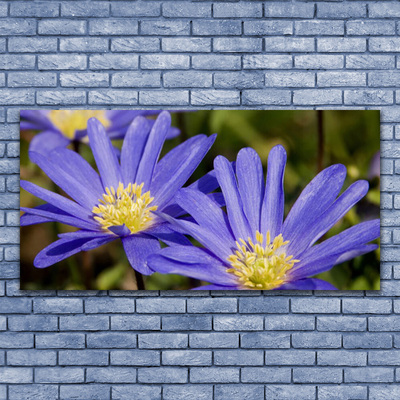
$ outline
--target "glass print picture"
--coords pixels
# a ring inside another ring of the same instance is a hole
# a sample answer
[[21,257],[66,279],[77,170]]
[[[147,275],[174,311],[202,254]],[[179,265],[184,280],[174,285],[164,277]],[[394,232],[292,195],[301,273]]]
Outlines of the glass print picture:
[[21,289],[134,290],[374,290],[380,289],[379,252],[380,221],[379,216],[380,196],[379,111],[228,110],[175,111],[145,110],[21,110]]

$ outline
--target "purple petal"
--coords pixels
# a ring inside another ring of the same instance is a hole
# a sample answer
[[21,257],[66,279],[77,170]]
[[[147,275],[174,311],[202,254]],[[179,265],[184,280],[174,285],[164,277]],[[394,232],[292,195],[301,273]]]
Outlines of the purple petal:
[[[40,216],[27,213],[24,213],[24,214],[20,216],[20,226],[26,226],[43,223],[52,222],[53,222],[53,219]],[[34,208],[34,209],[45,210],[52,212],[57,212],[59,209],[49,204],[43,204]]]
[[268,230],[273,238],[281,233],[284,211],[284,190],[283,186],[285,166],[287,158],[285,149],[281,145],[277,145],[270,151],[268,159],[268,166],[265,192],[262,206],[260,228],[261,233],[266,234]]
[[21,130],[26,129],[24,123],[27,121],[36,127],[33,129],[41,130],[46,130],[59,131],[53,125],[47,116],[48,110],[20,110],[20,120],[21,118],[20,128]]
[[336,290],[338,289],[328,282],[320,279],[312,278],[307,279],[303,279],[287,283],[277,288],[276,290]]
[[186,238],[183,234],[173,230],[169,225],[165,223],[157,224],[157,225],[146,230],[146,234],[153,236],[169,246],[172,246],[177,244],[182,245],[191,245],[190,240]]
[[213,285],[204,285],[206,286],[202,286],[191,289],[194,290],[238,290],[240,289],[236,286],[231,286]]
[[237,158],[236,172],[240,196],[242,200],[245,214],[249,223],[253,239],[255,238],[256,232],[260,230],[260,219],[262,198],[264,189],[263,176],[263,171],[261,161],[256,151],[250,148],[244,148],[239,151]]
[[227,159],[222,156],[217,156],[214,161],[214,167],[218,181],[225,199],[227,212],[231,228],[237,241],[240,237],[246,241],[248,237],[252,236],[249,225],[243,210],[243,204],[239,194],[238,188],[234,172],[232,166]]
[[149,275],[153,273],[153,272],[149,267],[147,263],[147,259],[149,255],[156,253],[160,250],[160,245],[158,239],[153,238],[149,236],[141,234],[135,234],[122,238],[123,246],[129,262],[133,269],[144,275]]
[[115,226],[111,226],[107,229],[116,235],[120,237],[124,237],[130,235],[131,233],[128,227],[124,224],[123,225]]
[[103,184],[104,189],[107,187],[113,187],[116,189],[122,180],[121,172],[117,157],[114,151],[110,140],[107,136],[105,129],[101,123],[96,118],[90,118],[87,125],[88,129],[89,143],[93,153]]
[[29,151],[34,151],[46,155],[55,149],[59,147],[66,147],[71,141],[59,133],[51,131],[45,131],[35,135],[30,143]]

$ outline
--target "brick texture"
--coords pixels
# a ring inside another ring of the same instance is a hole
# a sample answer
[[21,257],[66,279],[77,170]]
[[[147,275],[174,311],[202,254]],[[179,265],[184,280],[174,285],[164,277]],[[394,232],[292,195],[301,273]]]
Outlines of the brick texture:
[[[400,174],[400,70],[400,4],[396,1],[247,1],[105,1],[0,1],[0,317],[0,399],[207,399],[400,399],[400,304],[396,297],[400,296]],[[146,108],[177,106],[188,109],[207,108],[356,108],[381,110],[382,228],[381,290],[377,292],[281,293],[276,298],[259,292],[237,294],[229,292],[181,293],[69,292],[62,291],[24,292],[19,290],[19,237],[18,233],[19,185],[19,109],[37,107],[60,108],[85,107]]]

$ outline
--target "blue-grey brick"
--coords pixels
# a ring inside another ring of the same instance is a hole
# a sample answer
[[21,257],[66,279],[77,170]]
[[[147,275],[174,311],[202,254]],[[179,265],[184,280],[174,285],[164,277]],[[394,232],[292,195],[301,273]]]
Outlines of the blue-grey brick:
[[38,66],[39,70],[52,70],[77,69],[81,70],[86,68],[87,60],[85,55],[78,55],[76,54],[72,55],[60,54],[55,55],[38,55]]
[[[293,104],[300,105],[307,105],[324,104],[337,105],[342,104],[342,93],[340,90],[330,89],[307,89],[305,90],[298,90],[294,91],[293,98]],[[335,312],[339,312],[337,304],[339,304],[340,309],[340,302],[328,308],[327,311],[322,310],[318,312],[327,312],[330,313]],[[310,301],[309,299],[295,299],[296,302],[301,300],[305,300],[305,305],[309,301],[313,308],[319,308],[319,302]],[[324,300],[337,300],[335,299],[321,299],[323,300],[321,304],[324,304]],[[302,311],[294,311],[297,312],[307,312],[306,310]],[[296,305],[296,309],[300,309]],[[332,311],[333,309],[338,311]],[[312,312],[314,311],[307,311]]]
[[242,95],[242,103],[245,105],[260,105],[264,104],[273,105],[289,105],[291,102],[291,92],[288,90],[270,89],[272,90],[258,89],[252,90],[243,90]]
[[[113,87],[160,87],[160,80],[161,82],[160,72],[146,71],[132,71],[130,72],[118,72],[113,74],[111,78],[111,83]],[[181,73],[178,74],[181,75]]]
[[140,58],[140,65],[142,69],[189,69],[189,55],[179,55],[155,54],[153,55],[142,55]]
[[270,71],[265,74],[265,86],[268,87],[315,87],[315,74],[311,72],[302,72],[292,71],[288,72],[274,71]]
[[39,314],[68,314],[72,313],[74,314],[83,312],[83,301],[80,299],[51,298],[38,298],[33,300],[33,307],[34,313]]
[[[315,298],[311,299],[301,298],[293,298],[291,304],[292,312],[297,313],[340,313],[340,299],[334,298]],[[331,92],[336,92],[335,90]]]
[[226,90],[191,90],[191,104],[194,105],[240,105],[240,93],[236,91]]
[[187,385],[167,385],[163,387],[163,400],[186,400],[189,398],[194,398],[197,400],[210,400],[213,396],[213,390],[212,386],[206,385]]
[[136,334],[131,333],[109,332],[101,332],[99,333],[92,333],[88,334],[86,339],[88,348],[135,348],[137,339],[136,338]]
[[106,105],[115,104],[133,105],[137,104],[138,100],[138,92],[131,90],[120,90],[105,89],[101,90],[93,90],[89,93],[88,102],[90,104],[102,104]]
[[400,387],[399,385],[395,386],[391,385],[390,386],[376,385],[378,386],[371,385],[369,399],[372,400],[385,400],[391,398],[397,398],[400,394]]
[[138,21],[134,19],[125,19],[127,20],[119,19],[114,19],[110,18],[104,19],[99,18],[97,19],[91,19],[89,22],[89,35],[134,35],[138,34]]
[[211,3],[196,3],[180,2],[176,1],[174,2],[166,3],[162,4],[162,13],[164,17],[181,18],[204,18],[211,17]]
[[9,383],[7,384],[16,383],[29,383],[33,381],[33,368],[27,368],[23,367],[19,368],[14,368],[4,367],[0,369],[0,383]]
[[390,300],[382,299],[343,299],[342,302],[343,313],[366,314],[386,314],[391,313],[392,307]]
[[60,330],[85,330],[89,331],[108,330],[109,328],[109,317],[106,316],[77,315],[73,316],[64,316],[60,317]]
[[6,17],[8,12],[8,4],[4,2],[2,4],[1,2],[0,9],[0,16],[2,17]]
[[[31,299],[25,298],[2,298],[0,301],[0,313],[5,314],[28,314],[31,312],[32,304]],[[0,232],[7,228],[1,228]],[[3,231],[6,232],[8,231]]]
[[92,37],[93,38],[60,38],[60,50],[64,52],[104,52],[108,51],[108,39]]
[[363,368],[346,368],[344,371],[344,381],[354,383],[354,382],[358,383],[367,382],[365,383],[384,382],[394,382],[394,373],[393,369],[389,368],[375,367],[365,367]]
[[0,276],[4,279],[8,279],[19,278],[19,274],[20,268],[19,263],[3,263],[0,272]]
[[8,399],[13,400],[17,400],[21,399],[28,400],[46,400],[58,397],[58,389],[57,385],[41,385],[32,384],[28,385],[9,385],[9,395]]
[[135,299],[124,299],[112,298],[114,299],[106,298],[90,298],[85,300],[85,313],[97,313],[95,314],[103,313],[131,313],[135,311]]
[[110,390],[111,390],[109,385],[95,384],[87,384],[83,385],[80,384],[76,385],[60,385],[60,399],[65,400],[75,399],[96,400],[106,400],[110,399]]
[[318,351],[317,356],[317,364],[325,366],[327,365],[338,366],[363,366],[367,365],[367,353],[365,352],[354,351],[336,350],[327,350],[325,351]]
[[234,52],[232,53],[243,52],[247,53],[250,52],[262,52],[262,38],[213,38],[213,51],[218,52]]
[[163,52],[175,52],[179,53],[183,51],[181,50],[185,48],[185,52],[211,52],[211,38],[163,38],[161,47]]
[[6,54],[1,56],[0,61],[0,68],[6,70],[11,70],[15,69],[19,70],[21,69],[25,70],[34,69],[35,63],[35,55],[24,55],[20,54],[16,55],[14,54],[10,55]]
[[84,104],[86,101],[86,92],[82,90],[83,91],[71,91],[65,90],[61,91],[57,91],[42,91],[37,93],[37,104],[44,105],[69,105]]
[[298,38],[284,37],[286,38],[278,37],[274,37],[272,38],[265,38],[264,40],[265,50],[269,52],[285,52],[283,53],[291,52],[289,53],[298,52],[311,52],[315,50],[315,44],[314,39],[310,38]]
[[162,316],[162,329],[168,331],[184,331],[197,330],[195,331],[212,330],[212,316],[183,315],[178,316]]
[[156,330],[160,329],[161,324],[159,316],[144,316],[131,315],[127,316],[111,316],[111,330],[133,330],[137,331],[144,330]]
[[138,338],[139,348],[155,349],[170,348],[186,348],[188,344],[188,334],[172,333],[150,333],[148,334],[139,334]]
[[109,3],[104,2],[91,1],[93,2],[79,2],[61,3],[61,17],[101,17],[109,15]]
[[188,35],[190,32],[190,21],[180,20],[144,20],[141,22],[141,26],[140,33],[143,35],[167,36],[174,35]]
[[[8,177],[7,178],[7,191],[10,192],[18,193],[19,191],[19,176],[10,176]],[[5,135],[1,134],[0,130],[1,137],[11,139],[15,139],[15,134],[14,130],[12,130],[10,124],[9,126],[5,126],[6,129],[7,127],[7,134]],[[10,199],[14,196],[12,195],[11,194]],[[9,208],[13,208],[12,205],[11,207],[7,207]],[[10,201],[10,206],[11,204],[11,199]]]
[[263,318],[261,315],[253,316],[242,315],[238,316],[233,315],[231,316],[214,316],[214,330],[219,331],[255,331],[263,329]]
[[87,368],[86,373],[86,382],[89,383],[132,383],[136,382],[136,370],[131,368],[107,367],[109,368]]
[[66,73],[62,72],[60,75],[60,83],[62,87],[105,87],[109,86],[109,77],[108,73],[85,72],[81,72],[75,73],[74,72]]
[[285,298],[273,297],[261,297],[253,298],[239,298],[239,312],[242,313],[285,313],[289,312],[289,299]]
[[317,73],[317,85],[320,87],[332,87],[341,86],[345,87],[354,86],[366,86],[366,72],[344,71],[322,71]]
[[32,348],[34,344],[33,334],[29,333],[20,333],[0,332],[0,338],[1,348],[5,349],[8,348]]
[[228,399],[232,400],[255,399],[260,399],[264,398],[264,387],[261,385],[250,385],[243,384],[239,385],[215,385],[215,400],[224,400]]
[[241,60],[240,56],[230,55],[216,55],[196,55],[192,56],[192,66],[194,69],[209,70],[237,70],[241,69]]
[[7,317],[5,316],[1,316],[0,321],[0,331],[5,331],[7,328]]
[[15,18],[11,19],[10,18],[6,19],[0,20],[0,36],[28,35],[34,35],[36,31],[36,19]]
[[95,366],[108,365],[108,352],[104,350],[88,350],[85,349],[81,350],[63,350],[59,351],[59,365],[93,365]]
[[399,331],[400,329],[400,316],[384,316],[380,317],[372,317],[368,318],[368,326],[370,331]]
[[241,381],[247,383],[264,383],[268,382],[273,383],[290,383],[291,379],[291,368],[276,368],[254,367],[246,367],[242,368],[241,375]]
[[213,10],[213,17],[218,18],[237,18],[250,17],[248,18],[262,17],[262,4],[256,3],[249,3],[242,2],[238,3],[230,3],[228,7],[226,3],[215,3]]
[[98,70],[109,69],[113,70],[138,69],[138,56],[134,54],[124,55],[126,54],[100,54],[98,55],[91,55],[89,59],[89,64],[91,69]]
[[[150,90],[146,91],[143,90],[139,92],[139,105],[150,105],[154,106],[165,105],[181,105],[181,106],[189,104],[189,92],[186,90],[176,90],[168,92],[168,91],[161,92],[161,91]],[[173,313],[177,313],[181,312],[181,305],[177,302],[177,309],[172,305],[175,303],[171,303],[171,306],[168,306],[167,309],[162,308],[159,312]],[[143,304],[141,307],[142,312],[154,312],[152,311],[145,311],[149,308]],[[154,304],[152,300],[151,302],[150,309],[155,309]],[[182,299],[160,299],[162,305],[162,300],[184,300]]]
[[254,35],[258,36],[269,35],[289,35],[293,34],[293,23],[290,21],[268,20],[261,21],[245,21],[243,26],[245,35]]
[[367,54],[369,55],[346,55],[346,68],[353,69],[393,69],[395,65],[395,61],[394,56],[390,55],[373,55]]
[[[378,20],[358,20],[356,21],[346,21],[346,29],[347,35],[367,36],[372,35],[395,35],[395,21],[385,20],[386,21]],[[378,6],[382,6],[382,3],[377,3]]]
[[317,55],[296,55],[294,62],[296,68],[305,69],[336,69],[343,68],[344,62],[344,55],[325,55],[319,54]]
[[[20,153],[20,146],[19,142],[15,143],[12,142],[7,144],[7,156],[8,158],[12,158],[19,157]],[[12,223],[11,224],[7,224],[7,225],[18,226],[19,224],[17,223],[16,225]],[[10,217],[11,219],[11,215],[10,213]],[[19,222],[19,217],[18,220]]]
[[35,382],[42,383],[83,383],[85,378],[84,377],[84,368],[78,368],[71,367],[67,368],[37,368],[35,371]]
[[36,344],[36,348],[46,349],[47,348],[56,348],[54,349],[63,348],[67,348],[76,349],[85,347],[85,335],[81,333],[58,333],[56,334],[36,334],[35,342]]
[[10,5],[10,16],[15,17],[59,17],[59,6],[57,3],[45,2],[22,2],[12,2]]
[[36,53],[57,52],[57,38],[50,38],[28,37],[12,37],[8,39],[8,46],[9,52],[21,53],[24,52],[32,53]]
[[400,47],[400,38],[389,37],[381,38],[375,38],[375,37],[369,39],[369,50],[373,52],[398,52]]
[[393,104],[393,92],[390,90],[375,90],[366,89],[362,90],[344,90],[344,100],[345,104],[352,105],[388,105]]
[[320,18],[345,19],[367,17],[367,12],[366,5],[357,3],[344,3],[339,6],[333,3],[317,3],[317,17]]
[[190,369],[190,382],[193,383],[239,383],[239,368],[219,367],[194,367]]
[[138,313],[180,313],[185,312],[186,304],[185,300],[177,298],[173,299],[166,299],[148,298],[146,299],[137,299],[136,304]]
[[112,399],[127,400],[140,400],[144,399],[153,400],[161,400],[161,387],[153,385],[149,386],[150,385],[141,385],[135,384],[134,386],[130,385],[120,385],[112,387]]
[[398,87],[400,84],[400,71],[375,71],[368,74],[368,82],[369,86],[376,87]]
[[295,315],[281,315],[277,316],[267,316],[265,319],[265,330],[292,330],[296,331],[313,330],[315,329],[314,317]]
[[397,366],[400,365],[400,352],[395,350],[382,350],[376,351],[372,350],[374,351],[369,351],[368,357],[368,361],[369,365],[389,365],[387,366],[393,365]]
[[366,400],[367,398],[367,393],[368,389],[366,386],[348,385],[341,385],[343,386],[335,385],[326,386],[318,385],[318,399],[323,400],[339,400],[337,399],[346,400],[355,400],[353,399]]
[[190,299],[190,297],[187,301],[187,311],[190,313],[233,313],[237,311],[237,300],[234,298],[194,298]]
[[313,18],[314,14],[314,4],[304,3],[299,3],[295,4],[278,2],[267,2],[264,6],[264,16],[270,18]]
[[286,365],[290,366],[293,365],[314,365],[316,360],[316,355],[314,351],[304,350],[267,350],[265,353],[265,364],[268,365],[277,365],[275,366]]
[[246,365],[253,365],[255,366],[264,364],[264,355],[263,351],[259,350],[219,350],[214,352],[214,364],[217,365],[235,366]]
[[28,350],[12,350],[7,352],[7,364],[14,366],[52,366],[56,365],[56,361],[57,357],[56,351],[48,350]]
[[316,391],[315,386],[303,385],[267,385],[265,389],[266,398],[268,399],[291,400],[295,398],[300,398],[304,400],[314,400],[316,395],[315,396]]
[[315,332],[309,332],[305,333],[292,333],[292,346],[295,348],[341,348],[341,334],[337,333]]
[[387,333],[371,333],[348,334],[343,335],[343,347],[346,348],[370,349],[377,348],[392,348],[392,336]]
[[317,52],[334,53],[346,53],[350,52],[361,53],[366,51],[366,39],[360,38],[317,38]]
[[188,383],[188,373],[187,368],[163,367],[154,368],[154,367],[148,368],[138,368],[138,382],[143,383]]
[[130,1],[121,2],[117,2],[111,3],[111,15],[119,17],[151,17],[160,16],[161,13],[160,8],[160,3],[156,2],[128,2]]
[[367,327],[367,322],[365,317],[340,316],[322,316],[317,318],[317,329],[320,331],[365,331]]
[[248,333],[242,334],[240,340],[242,348],[290,348],[290,333],[272,333],[258,332],[256,333]]
[[160,39],[151,37],[135,37],[133,38],[116,38],[111,40],[111,50],[114,52],[158,52],[160,49]]
[[206,20],[202,19],[192,21],[193,35],[204,36],[221,36],[219,35],[227,36],[231,36],[240,35],[242,30],[242,26],[241,21],[235,20]]
[[158,351],[150,350],[114,350],[110,352],[110,359],[111,365],[116,365],[139,366],[156,366],[160,365],[160,355]]
[[305,20],[303,21],[295,21],[295,34],[302,36],[313,36],[317,35],[328,36],[339,36],[344,35],[344,22],[335,20],[331,21],[311,20]]
[[10,316],[8,319],[8,324],[9,330],[14,331],[56,331],[58,328],[58,322],[57,317],[53,316],[42,316],[31,315],[27,316]]
[[342,370],[339,368],[295,368],[293,371],[293,382],[296,383],[342,383]]
[[239,333],[222,333],[212,332],[210,333],[194,333],[189,335],[189,346],[192,348],[238,348],[239,344]]
[[45,72],[10,72],[8,75],[8,86],[11,87],[57,87],[57,77],[55,73]]
[[[0,231],[0,244],[10,243],[12,244],[18,241],[19,232],[12,228],[2,228]],[[0,161],[0,173],[4,174],[5,173],[17,173],[15,161],[19,160],[12,160],[4,159]],[[7,205],[6,200],[10,200],[10,203],[14,204],[13,200],[16,200],[11,196],[6,196],[2,196],[2,200],[4,200],[3,207],[1,208],[9,208],[9,205]],[[1,99],[1,90],[0,93],[0,103],[2,100],[5,102],[5,98]],[[11,100],[12,98],[6,97],[7,98]],[[15,208],[17,207],[12,207]]]
[[206,366],[212,364],[212,351],[190,350],[168,350],[162,352],[162,364],[165,365],[199,366]]
[[[210,72],[192,71],[171,71],[163,73],[163,81],[164,87],[182,88],[205,87],[212,87],[212,75]],[[154,87],[158,87],[160,84],[160,78],[158,73],[158,80],[154,80]]]
[[[6,74],[2,73],[0,75],[0,86],[3,87],[5,86],[5,75]],[[2,122],[4,122],[5,118],[5,112],[3,111],[4,118],[2,118],[0,117]]]
[[396,2],[386,2],[388,3],[376,2],[378,3],[373,3],[369,4],[369,17],[374,18],[388,18],[392,19],[396,17],[400,17],[400,5]]
[[53,20],[40,20],[38,23],[38,33],[41,35],[82,35],[86,33],[86,25],[85,21],[74,20],[66,19],[55,19]]

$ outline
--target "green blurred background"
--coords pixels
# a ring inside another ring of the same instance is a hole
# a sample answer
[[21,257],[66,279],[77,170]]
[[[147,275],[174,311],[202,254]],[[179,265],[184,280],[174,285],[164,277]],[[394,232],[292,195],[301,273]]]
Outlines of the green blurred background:
[[[275,144],[282,144],[287,151],[288,159],[285,175],[285,216],[305,186],[321,169],[335,163],[342,163],[349,169],[344,189],[358,179],[367,179],[370,184],[369,194],[326,234],[324,240],[355,224],[368,219],[379,218],[380,191],[379,170],[380,129],[379,111],[350,110],[346,111],[329,110],[323,111],[268,111],[209,110],[186,113],[173,113],[173,124],[182,130],[180,137],[167,142],[164,146],[162,155],[187,138],[200,133],[210,134],[219,133],[216,142],[188,183],[194,181],[213,168],[213,159],[218,155],[223,155],[233,161],[241,148],[249,146],[254,148],[260,156],[266,173],[267,157],[270,150]],[[21,228],[21,289],[33,290],[44,289],[85,289],[107,290],[114,289],[131,290],[136,288],[134,273],[127,260],[119,240],[89,252],[83,252],[44,270],[36,269],[33,265],[33,259],[40,250],[55,240],[58,233],[70,231],[74,229],[58,223],[49,223]],[[378,250],[337,266],[318,277],[330,282],[341,290],[380,290],[380,254]],[[21,178],[35,183],[50,190],[61,192],[38,167],[30,162],[27,155],[29,143],[35,132],[21,132]],[[175,275],[163,275],[157,273],[145,278],[146,290],[173,290],[188,289],[202,285],[199,281]],[[34,207],[42,202],[23,190],[21,196],[21,207]],[[88,146],[81,146],[81,155],[93,164],[93,158]]]

